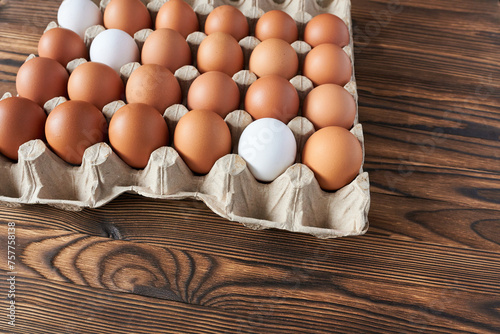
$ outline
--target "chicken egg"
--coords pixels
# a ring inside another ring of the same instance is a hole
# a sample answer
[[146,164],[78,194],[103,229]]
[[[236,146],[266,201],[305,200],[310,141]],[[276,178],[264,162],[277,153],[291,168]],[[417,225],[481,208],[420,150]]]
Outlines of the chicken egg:
[[239,106],[240,100],[240,93],[237,85],[230,76],[222,72],[210,71],[201,75],[194,80],[189,89],[187,99],[187,105],[189,109],[196,109],[209,110],[217,113],[224,119],[230,111],[236,110]]
[[82,101],[70,100],[59,105],[50,112],[45,125],[45,134],[50,148],[61,158],[65,161],[71,164],[77,165],[81,164],[85,150],[89,147],[97,143],[104,141],[107,130],[107,124],[102,112],[89,102]]
[[110,67],[101,63],[87,62],[78,66],[72,73],[68,82],[68,95],[71,100],[81,100],[86,101],[94,105],[101,111],[106,104],[122,98],[124,87],[123,82],[118,74]]
[[18,150],[21,145],[31,140],[44,138],[44,132],[45,122],[47,117],[43,109],[36,103],[28,99],[20,97],[10,97],[0,101],[0,153],[13,160],[18,160]]
[[90,61],[103,63],[109,66],[119,73],[122,66],[131,62],[139,62],[139,49],[133,38],[127,33],[118,29],[108,29],[98,34],[92,42],[90,49]]
[[261,118],[248,125],[241,134],[238,147],[238,154],[245,160],[250,171],[257,180],[265,182],[271,182],[280,175],[289,167],[293,164],[295,160],[297,147],[294,135],[288,126],[278,120],[271,118]]
[[343,47],[349,44],[350,37],[347,25],[337,16],[329,13],[323,13],[312,18],[307,24],[304,31],[304,41],[314,47],[326,43],[331,43]]
[[254,72],[257,76],[261,77],[267,75],[274,74],[279,75],[289,80],[297,74],[299,63],[297,53],[290,44],[283,40],[275,38],[269,38],[257,45],[250,55],[249,66],[250,71]]
[[169,135],[167,124],[160,113],[154,107],[141,103],[130,103],[120,108],[112,117],[109,126],[109,137],[110,143],[113,149],[123,161],[133,168],[141,169],[146,167],[152,152],[161,147],[168,145]]
[[152,24],[151,16],[145,5],[139,0],[111,0],[106,6],[103,17],[104,26],[108,29],[119,29],[126,32],[133,37],[136,32],[142,29],[151,28]]
[[181,102],[182,97],[180,85],[176,78],[171,71],[161,65],[153,64],[147,64],[141,66],[133,72],[127,82],[126,89],[126,98],[129,103],[143,103],[151,106],[158,110],[163,115],[164,111],[170,106]]
[[190,47],[184,37],[178,32],[174,30],[165,28],[161,28],[156,30],[147,37],[142,49],[142,64],[157,64],[165,67],[173,73],[182,66],[190,65],[192,60]]
[[174,132],[174,144],[175,148],[188,167],[195,173],[204,174],[208,173],[218,159],[231,152],[231,134],[227,125],[224,121],[221,116],[214,112],[206,110],[192,110],[182,117],[179,121]]
[[183,0],[171,0],[164,3],[161,7],[156,17],[156,29],[167,28],[177,31],[185,38],[190,34],[198,30],[199,28],[199,22],[196,14],[190,5]]
[[272,38],[276,38],[284,40],[290,44],[298,39],[298,28],[293,18],[285,12],[280,10],[271,10],[263,15],[257,22],[255,29],[255,37],[261,41],[263,41]]
[[102,14],[98,6],[92,0],[63,0],[59,8],[57,15],[57,21],[61,27],[72,30],[80,36],[83,41],[86,29],[92,26],[102,24]]
[[205,33],[209,35],[215,32],[223,32],[231,35],[238,41],[247,36],[249,32],[249,28],[247,20],[240,10],[230,5],[221,5],[223,6],[216,7],[208,16],[205,23]]
[[289,81],[278,75],[269,75],[258,79],[248,88],[245,98],[245,109],[254,119],[267,118],[275,118],[286,124],[295,117],[297,116],[299,108],[299,97],[296,89]]
[[38,44],[38,52],[39,56],[53,59],[59,62],[62,66],[66,67],[67,63],[72,60],[79,58],[88,58],[88,51],[84,42],[78,34],[68,29],[58,27],[46,31],[41,37]]
[[217,71],[223,72],[231,76],[244,68],[244,62],[243,51],[235,38],[226,33],[220,32],[215,32],[206,37],[200,44],[197,55],[197,66],[200,72]]
[[321,129],[314,133],[307,141],[304,146],[302,153],[302,162],[314,172],[317,181],[322,189],[330,191],[339,189],[350,183],[357,175],[362,165],[363,155],[361,145],[356,137],[350,132],[344,128],[336,126],[330,126]]
[[27,61],[19,68],[16,79],[16,88],[19,96],[27,98],[37,103],[43,107],[46,102],[54,97],[67,96],[67,86],[69,74],[61,64],[55,60],[43,57],[36,57]]
[[331,84],[325,84],[316,87],[308,93],[304,101],[302,109],[302,115],[307,118],[312,122],[316,129],[334,125],[343,127],[349,130],[352,126],[356,115],[356,105],[353,96],[345,89],[339,85]]
[[311,80],[316,85],[331,83],[343,86],[350,81],[352,74],[352,65],[349,56],[338,46],[334,44],[320,44],[312,49],[305,57],[303,68],[303,74]]

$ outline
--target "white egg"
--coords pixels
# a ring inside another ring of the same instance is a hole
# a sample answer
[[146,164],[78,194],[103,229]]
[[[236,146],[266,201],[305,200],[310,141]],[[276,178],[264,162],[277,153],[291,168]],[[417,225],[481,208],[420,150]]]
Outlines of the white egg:
[[122,66],[131,62],[139,62],[139,49],[133,38],[127,33],[118,29],[108,29],[98,34],[93,41],[90,48],[90,61],[103,63],[111,67],[119,73]]
[[272,181],[286,170],[290,166],[294,163],[296,155],[296,140],[291,130],[282,122],[276,119],[270,118],[262,118],[253,122],[245,128],[241,135],[238,147],[238,154],[245,160],[250,171],[257,180],[267,182]]
[[90,26],[102,24],[103,20],[101,11],[95,3],[90,0],[64,0],[59,7],[57,18],[59,25],[64,28],[69,29],[79,34],[82,39],[84,39],[85,31]]

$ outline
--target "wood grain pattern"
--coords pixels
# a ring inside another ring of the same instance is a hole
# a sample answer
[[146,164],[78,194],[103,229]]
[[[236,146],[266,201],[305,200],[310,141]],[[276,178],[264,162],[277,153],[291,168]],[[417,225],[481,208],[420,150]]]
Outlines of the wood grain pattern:
[[[3,297],[7,287],[5,266],[6,222],[16,222],[18,242],[18,326],[14,332],[0,320],[0,332],[21,334],[56,333],[500,333],[500,111],[500,8],[498,0],[352,0],[356,76],[359,96],[359,112],[366,139],[366,170],[370,173],[372,200],[369,231],[365,236],[321,241],[311,236],[274,230],[254,231],[215,216],[204,204],[193,201],[160,201],[127,193],[102,208],[69,213],[47,206],[0,207],[0,292]],[[37,42],[48,22],[55,20],[59,0],[0,1],[0,93],[15,92],[15,74],[29,53],[36,53]],[[0,298],[0,307],[4,309],[5,298]]]
[[[281,333],[288,330],[292,330],[297,333],[306,333],[301,329],[297,330],[291,325],[283,324],[271,317],[252,317],[228,311],[154,298],[145,297],[134,294],[123,293],[49,280],[38,277],[24,277],[16,284],[20,292],[19,307],[22,314],[16,327],[16,334],[64,334],[116,334],[123,333],[146,334],[169,333],[219,333],[223,334],[238,333],[252,333],[257,329],[267,333]],[[8,276],[0,270],[0,289],[4,290]],[[1,322],[0,329],[4,333],[9,333],[8,328]]]
[[[299,265],[273,261],[257,261],[245,258],[233,259],[223,255],[212,255],[194,251],[160,247],[63,231],[23,229],[18,227],[16,233],[19,242],[17,272],[25,277],[39,276],[51,281],[67,282],[94,288],[130,293],[229,311],[250,317],[271,317],[283,326],[298,329],[316,328],[317,332],[327,333],[341,324],[335,315],[357,310],[357,315],[351,315],[352,320],[367,321],[359,316],[367,314],[372,325],[381,328],[388,326],[419,330],[424,329],[435,332],[494,332],[500,330],[500,319],[495,306],[500,290],[500,255],[493,253],[486,259],[484,252],[459,250],[450,255],[438,247],[419,247],[403,244],[394,244],[372,255],[363,275],[355,272],[352,264],[361,262],[358,258],[368,258],[364,252],[372,251],[369,243],[357,246],[357,255],[351,245],[337,246],[335,254],[324,255],[337,266],[329,268],[324,260],[315,262],[313,257]],[[0,229],[0,235],[7,235],[5,223]],[[409,290],[416,298],[408,304]],[[354,324],[344,328],[348,330],[360,329]],[[413,324],[408,319],[422,319]],[[386,290],[392,291],[390,297],[385,294]],[[449,308],[458,303],[461,308]],[[447,330],[440,328],[445,323]],[[305,313],[312,316],[301,317]]]

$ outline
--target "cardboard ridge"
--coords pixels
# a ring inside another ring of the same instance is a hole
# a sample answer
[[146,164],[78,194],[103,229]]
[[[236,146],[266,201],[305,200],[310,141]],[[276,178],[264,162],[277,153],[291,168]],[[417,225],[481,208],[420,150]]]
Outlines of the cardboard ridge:
[[[82,166],[71,166],[58,157],[40,140],[29,141],[20,147],[18,163],[0,156],[0,204],[12,206],[38,203],[51,205],[67,210],[100,207],[125,192],[133,192],[150,198],[172,199],[193,198],[202,201],[217,214],[232,221],[237,221],[252,229],[276,228],[311,234],[320,238],[329,238],[364,234],[368,228],[368,212],[370,204],[369,179],[367,173],[361,168],[357,177],[349,184],[333,193],[321,190],[311,170],[300,162],[302,147],[315,130],[311,122],[299,114],[287,124],[294,134],[298,145],[296,163],[271,183],[262,183],[255,180],[243,159],[236,154],[239,137],[246,126],[252,122],[252,118],[242,107],[247,88],[258,78],[254,74],[245,69],[232,76],[240,89],[241,99],[240,109],[229,113],[225,119],[231,132],[233,147],[232,153],[219,159],[208,174],[201,176],[193,174],[172,147],[162,147],[153,152],[146,168],[138,171],[125,164],[105,142],[96,144],[85,150]],[[229,4],[238,7],[247,17],[252,31],[259,17],[270,9],[280,9],[290,14],[296,21],[301,34],[306,23],[314,16],[324,12],[330,12],[342,18],[349,28],[351,39],[350,44],[344,48],[354,65],[351,21],[349,0],[333,0],[317,1],[295,0],[275,2],[271,0],[208,1],[187,1],[195,10],[202,23],[214,6]],[[176,70],[175,75],[181,86],[184,105],[189,87],[199,73],[195,66],[188,65]],[[163,116],[169,128],[171,143],[177,121],[189,110],[182,104],[177,104],[165,109]],[[299,74],[290,80],[297,90],[301,103],[313,86],[311,80]],[[260,40],[250,36],[239,41],[245,55],[246,68],[248,68],[248,58]],[[202,32],[195,32],[186,37],[194,57],[200,43],[207,36]],[[114,101],[104,107],[103,112],[108,122],[112,116],[126,102]],[[305,56],[312,48],[300,39],[292,44],[302,62]],[[138,63],[128,63],[121,68],[121,77],[125,84],[130,75],[142,65]],[[359,141],[364,151],[364,140],[362,128],[356,111],[356,118],[351,131]],[[165,0],[145,1],[153,19]],[[351,80],[345,87],[354,97],[357,110],[358,100],[354,70]],[[104,27],[94,26],[87,30],[85,38],[87,46]],[[151,30],[146,28],[136,33],[134,37],[140,49]],[[63,96],[47,101],[44,108],[47,113],[66,100]],[[86,59],[75,59],[66,65],[70,73]],[[57,27],[57,23],[51,22],[46,29]],[[104,0],[100,3],[103,10],[108,1]],[[3,98],[12,96],[7,92]]]

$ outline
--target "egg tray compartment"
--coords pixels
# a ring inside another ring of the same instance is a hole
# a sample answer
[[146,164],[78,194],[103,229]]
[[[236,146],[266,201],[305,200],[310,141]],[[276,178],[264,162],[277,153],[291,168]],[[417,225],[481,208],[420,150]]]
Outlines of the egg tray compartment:
[[[364,234],[368,228],[367,216],[370,203],[368,174],[361,169],[359,175],[349,184],[335,192],[326,192],[321,190],[311,170],[299,162],[303,145],[314,131],[314,127],[305,117],[297,116],[288,125],[297,139],[298,151],[296,163],[274,181],[268,184],[257,182],[248,169],[244,160],[235,154],[240,134],[253,119],[245,110],[237,110],[230,113],[225,120],[231,131],[234,152],[219,159],[210,172],[203,176],[193,175],[173,147],[162,147],[153,152],[146,169],[136,171],[124,163],[106,143],[99,143],[87,149],[81,166],[71,166],[60,159],[40,140],[31,141],[21,146],[17,164],[0,155],[0,204],[14,205],[38,203],[47,204],[68,210],[79,210],[84,207],[99,207],[125,192],[134,192],[147,197],[167,199],[193,198],[203,201],[215,213],[230,220],[239,222],[252,229],[276,228],[312,234],[320,238],[328,238]],[[194,66],[185,66],[174,73],[181,85],[184,101],[191,83],[200,74]],[[188,110],[182,105],[174,105],[166,110],[164,115],[172,137],[176,123]],[[247,88],[257,77],[252,73],[244,69],[233,76],[240,89],[242,102]],[[290,80],[298,91],[301,102],[313,86],[309,79],[299,75]],[[245,53],[247,67],[249,54],[259,41],[250,36],[240,41]],[[330,5],[345,9],[342,15],[332,12],[350,23],[350,1],[335,1]],[[194,54],[205,35],[199,31],[190,35],[187,39]],[[124,102],[116,101],[107,105],[103,111],[108,121],[112,115]],[[364,150],[363,131],[356,114],[355,126],[350,130],[359,140]],[[123,82],[141,64],[131,63],[121,68]],[[310,49],[303,41],[294,44],[301,60]],[[44,109],[48,112],[66,99],[57,97],[46,103]],[[345,87],[354,97],[357,105],[357,93],[354,76]],[[87,43],[104,28],[97,26],[88,29],[86,36]],[[139,47],[150,32],[145,29],[134,36]],[[85,60],[77,59],[67,65],[70,72]],[[343,48],[353,61],[351,31],[351,44]],[[265,9],[285,9],[283,5],[267,1],[275,6]],[[292,0],[289,4],[305,3]],[[47,28],[56,27],[56,23],[51,23]],[[302,45],[306,48],[296,48],[297,44]],[[298,15],[308,18],[308,13]],[[252,1],[239,1],[244,4]]]

